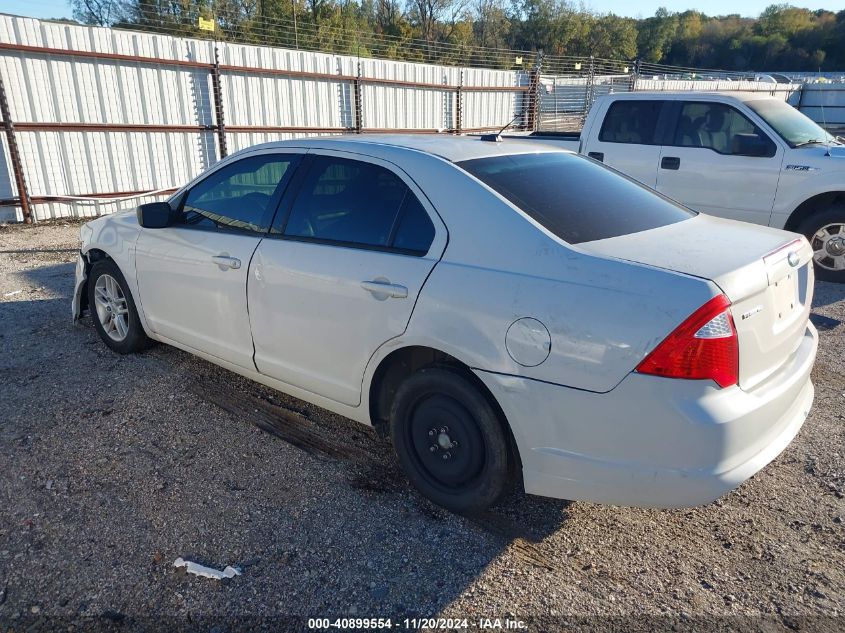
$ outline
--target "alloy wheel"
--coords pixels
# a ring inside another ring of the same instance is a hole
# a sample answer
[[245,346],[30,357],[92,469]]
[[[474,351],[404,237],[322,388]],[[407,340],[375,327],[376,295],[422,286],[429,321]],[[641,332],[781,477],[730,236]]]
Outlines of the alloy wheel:
[[811,240],[811,246],[814,252],[813,259],[817,265],[827,270],[838,271],[845,270],[845,224],[839,223],[833,223],[825,226],[816,231]]
[[126,298],[119,283],[111,276],[107,274],[101,274],[95,284],[94,294],[96,314],[103,329],[110,338],[117,342],[123,341],[128,334],[129,329],[128,320],[128,307]]

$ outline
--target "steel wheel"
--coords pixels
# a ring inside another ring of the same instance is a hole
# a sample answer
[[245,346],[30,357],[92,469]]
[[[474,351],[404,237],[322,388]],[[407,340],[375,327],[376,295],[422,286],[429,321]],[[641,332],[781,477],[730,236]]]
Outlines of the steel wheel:
[[813,260],[819,267],[833,271],[845,271],[845,224],[839,223],[832,223],[824,226],[817,230],[810,240],[814,253]]
[[485,463],[485,443],[477,423],[467,409],[454,399],[444,394],[434,394],[422,399],[415,404],[409,423],[406,428],[406,439],[420,472],[430,484],[445,491],[461,489],[478,477]]
[[94,291],[95,309],[97,317],[105,332],[111,339],[117,342],[121,342],[127,337],[129,330],[129,316],[126,298],[120,285],[111,275],[103,274],[96,279]]
[[510,451],[503,422],[483,393],[459,367],[423,367],[405,378],[396,392],[390,411],[390,435],[400,463],[412,484],[424,495],[437,504],[459,513],[471,513],[489,508],[512,485],[511,468],[517,458]]

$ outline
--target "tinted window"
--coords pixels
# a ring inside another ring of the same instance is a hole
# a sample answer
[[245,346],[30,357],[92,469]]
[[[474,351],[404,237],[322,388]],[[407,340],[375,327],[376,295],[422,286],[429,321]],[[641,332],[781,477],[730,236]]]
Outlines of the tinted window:
[[428,214],[414,194],[409,191],[405,198],[399,220],[398,225],[392,245],[396,248],[422,254],[427,253],[435,235],[435,229]]
[[292,162],[298,158],[294,155],[281,155],[266,154],[242,159],[214,172],[189,191],[184,203],[180,220],[182,224],[206,228],[232,228],[260,232],[266,230]]
[[771,144],[770,156],[775,154],[775,147],[764,133],[739,111],[727,105],[719,103],[689,102],[683,104],[674,139],[674,145],[684,147],[699,147],[711,149],[721,154],[741,154],[742,136],[756,137]]
[[296,198],[284,231],[287,236],[379,247],[388,247],[395,221],[408,189],[402,180],[389,170],[373,164],[341,158],[318,156],[314,160]]
[[615,171],[576,155],[551,152],[547,153],[501,156],[460,162],[458,165],[481,180],[560,238],[571,244],[607,238],[655,228],[690,218],[694,213],[674,203]]
[[606,142],[636,144],[656,144],[655,134],[658,120],[662,106],[663,101],[626,100],[613,102],[610,106],[603,122],[599,137],[599,141]]

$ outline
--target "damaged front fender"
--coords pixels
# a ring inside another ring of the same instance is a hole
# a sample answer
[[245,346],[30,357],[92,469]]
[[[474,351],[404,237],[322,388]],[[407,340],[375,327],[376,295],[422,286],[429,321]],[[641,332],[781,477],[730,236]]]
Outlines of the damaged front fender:
[[72,301],[72,314],[73,322],[76,323],[87,308],[87,295],[85,291],[87,279],[87,275],[88,263],[84,255],[80,252],[78,255],[75,274],[75,283]]

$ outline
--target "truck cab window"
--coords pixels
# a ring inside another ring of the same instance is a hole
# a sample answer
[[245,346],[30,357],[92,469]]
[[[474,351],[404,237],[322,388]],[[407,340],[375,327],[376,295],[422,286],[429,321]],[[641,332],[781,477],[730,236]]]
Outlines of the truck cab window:
[[654,101],[635,99],[631,100],[622,100],[612,103],[605,117],[598,139],[603,142],[634,144],[656,144],[655,134],[660,113],[663,105],[663,101]]
[[[712,102],[688,102],[683,105],[675,132],[674,145],[682,147],[697,147],[710,149],[720,154],[730,155],[735,154],[739,155],[744,154],[744,140],[756,137],[762,143],[772,143],[765,134],[745,116],[734,108],[725,104]],[[757,155],[773,155],[775,147],[771,145],[771,153],[759,151]]]

